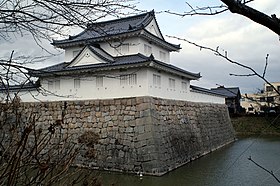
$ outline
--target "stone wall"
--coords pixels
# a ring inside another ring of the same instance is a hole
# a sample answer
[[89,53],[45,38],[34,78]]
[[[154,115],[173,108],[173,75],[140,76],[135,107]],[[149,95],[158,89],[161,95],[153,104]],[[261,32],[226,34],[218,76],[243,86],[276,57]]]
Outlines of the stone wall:
[[22,103],[21,110],[22,116],[29,116],[31,112],[37,114],[37,125],[46,130],[49,125],[61,125],[60,132],[71,137],[68,141],[75,144],[79,149],[79,154],[75,162],[76,165],[97,169],[119,171],[135,173],[140,171],[145,174],[156,175],[161,175],[233,141],[235,137],[226,106],[219,104],[196,103],[183,101],[168,100],[150,97],[137,97],[131,98],[104,100],[76,101],[58,102],[32,103]]

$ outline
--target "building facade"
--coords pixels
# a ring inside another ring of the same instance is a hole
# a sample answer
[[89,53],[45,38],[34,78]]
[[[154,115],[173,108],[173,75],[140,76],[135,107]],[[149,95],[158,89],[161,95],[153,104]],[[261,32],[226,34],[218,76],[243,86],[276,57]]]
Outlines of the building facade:
[[242,100],[241,104],[246,110],[246,112],[251,114],[269,112],[279,112],[280,98],[280,82],[272,82],[271,84],[265,83],[263,89],[259,93],[251,94],[247,94],[242,96]]
[[199,102],[203,102],[224,103],[224,96],[206,90],[202,88],[191,88],[190,81],[200,79],[200,73],[193,73],[177,67],[170,63],[170,53],[176,51],[180,51],[180,45],[175,45],[168,42],[164,39],[156,20],[155,14],[152,10],[151,12],[125,18],[91,24],[82,32],[74,36],[70,36],[66,39],[53,41],[52,45],[65,51],[65,62],[42,69],[29,71],[30,75],[38,78],[37,85],[40,84],[39,88],[34,89],[27,91],[19,91],[18,95],[23,102],[38,101],[84,100],[93,99],[101,99],[124,98],[142,96],[149,96],[161,98]]

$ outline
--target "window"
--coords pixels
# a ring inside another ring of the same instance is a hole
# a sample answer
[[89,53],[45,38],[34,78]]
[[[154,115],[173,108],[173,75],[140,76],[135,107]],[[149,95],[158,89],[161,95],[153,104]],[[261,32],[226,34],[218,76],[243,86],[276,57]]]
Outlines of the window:
[[266,91],[269,92],[273,91],[273,87],[271,86],[266,86]]
[[53,89],[58,90],[60,89],[60,80],[51,81],[53,80],[49,81],[48,82],[48,90],[55,90]]
[[150,45],[144,44],[144,53],[147,55],[151,55],[152,53],[152,47]]
[[79,89],[80,87],[80,79],[74,79],[74,88]]
[[187,90],[188,88],[187,82],[183,81],[182,81],[181,85],[182,85],[181,89],[182,87],[182,90]]
[[161,76],[159,75],[153,74],[153,85],[157,87],[157,86],[160,87],[161,85]]
[[160,53],[160,60],[162,61],[166,61],[166,53],[162,51],[158,52]]
[[96,78],[96,87],[103,87],[103,77],[101,76],[97,77]]
[[277,89],[280,93],[280,86],[277,86]]
[[76,57],[79,53],[81,50],[77,50],[73,51],[73,57]]
[[55,83],[55,89],[58,90],[60,89],[60,80],[55,80],[54,85]]
[[122,44],[121,47],[121,52],[122,54],[126,54],[129,53],[129,45],[127,42],[126,44]]
[[129,52],[129,43],[123,43],[121,44],[116,46],[115,51],[115,52],[117,55],[119,54],[123,55],[121,54],[128,54]]
[[265,102],[265,97],[260,97],[260,102]]
[[169,88],[174,89],[175,89],[175,79],[171,78],[169,78]]
[[48,81],[48,90],[53,90],[54,88],[54,82],[52,81]]
[[129,74],[125,75],[121,75],[120,78],[120,85],[136,85],[137,83],[137,75],[135,74]]
[[130,86],[131,85],[136,85],[137,83],[137,79],[136,74],[131,74],[127,75],[129,76],[128,80],[130,81],[128,82]]
[[274,97],[267,97],[267,102],[271,103],[274,102]]

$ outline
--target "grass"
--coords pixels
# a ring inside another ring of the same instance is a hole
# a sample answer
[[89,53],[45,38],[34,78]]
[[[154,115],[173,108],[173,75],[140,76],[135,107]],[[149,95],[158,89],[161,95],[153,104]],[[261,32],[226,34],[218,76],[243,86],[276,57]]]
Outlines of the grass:
[[276,119],[276,116],[240,116],[238,117],[232,117],[231,120],[234,128],[238,136],[239,135],[275,135],[280,136],[280,118]]

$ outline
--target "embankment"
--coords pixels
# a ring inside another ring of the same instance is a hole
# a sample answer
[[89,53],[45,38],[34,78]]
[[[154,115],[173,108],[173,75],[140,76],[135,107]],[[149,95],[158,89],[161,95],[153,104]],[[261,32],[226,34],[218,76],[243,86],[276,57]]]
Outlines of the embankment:
[[79,150],[78,156],[75,162],[76,165],[98,169],[135,173],[139,171],[150,175],[162,175],[188,162],[204,155],[235,140],[235,135],[226,106],[222,104],[197,103],[162,99],[151,97],[137,97],[131,98],[103,100],[32,103],[21,103],[17,112],[21,113],[22,121],[26,120],[25,117],[30,117],[31,113],[36,115],[36,125],[43,130],[50,130],[49,125],[59,128],[60,134],[53,137],[62,138],[61,134],[65,136],[71,136],[71,139],[67,139],[67,143],[73,143],[78,147],[82,146]]

